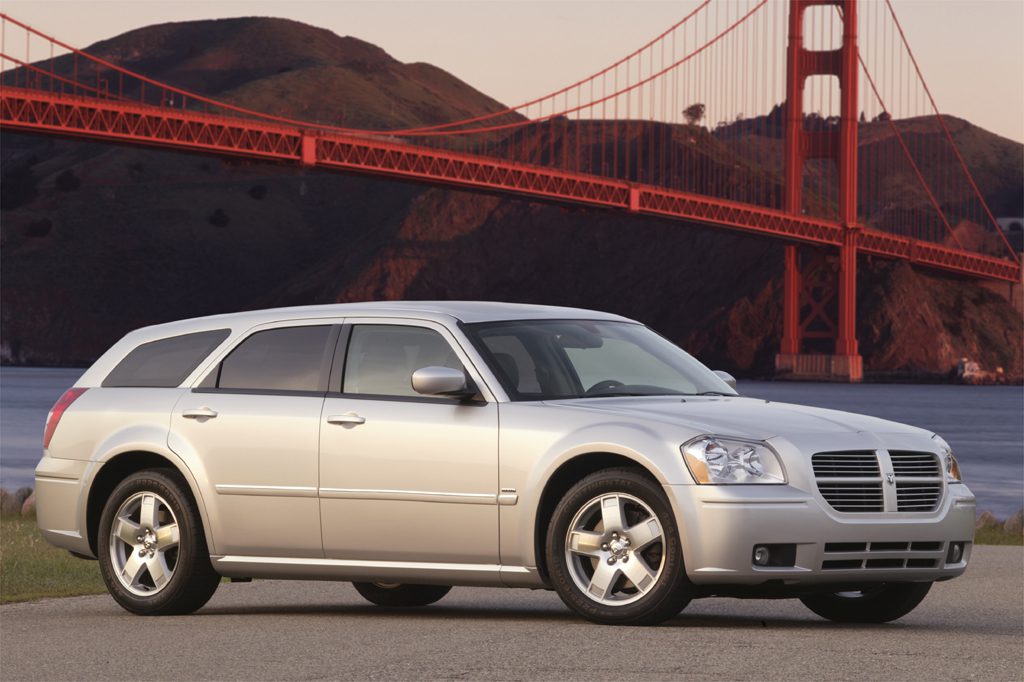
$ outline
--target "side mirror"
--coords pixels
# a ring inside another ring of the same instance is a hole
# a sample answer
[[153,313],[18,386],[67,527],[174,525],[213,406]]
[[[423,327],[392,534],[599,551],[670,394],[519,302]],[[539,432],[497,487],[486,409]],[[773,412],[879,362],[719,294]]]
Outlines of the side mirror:
[[462,370],[447,367],[435,366],[429,366],[417,370],[412,374],[411,381],[412,388],[419,394],[433,396],[466,397],[475,394],[475,390],[470,388],[466,375]]
[[737,382],[735,378],[730,374],[724,371],[720,370],[714,370],[714,374],[722,380],[729,386],[734,390],[737,390]]

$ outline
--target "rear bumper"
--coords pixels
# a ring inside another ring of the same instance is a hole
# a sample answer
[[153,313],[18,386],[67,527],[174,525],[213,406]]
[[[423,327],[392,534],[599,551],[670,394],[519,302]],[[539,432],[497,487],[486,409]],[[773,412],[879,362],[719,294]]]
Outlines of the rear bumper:
[[[969,560],[975,525],[975,498],[965,484],[949,485],[939,509],[928,513],[896,513],[840,514],[826,507],[816,497],[791,486],[720,486],[670,485],[665,488],[677,515],[688,578],[697,585],[758,585],[772,581],[781,585],[846,584],[882,581],[935,581],[962,575]],[[752,559],[755,545],[795,544],[795,559],[792,566],[755,566]],[[946,563],[951,542],[965,542],[963,557],[954,564]]]
[[82,555],[93,556],[89,545],[85,522],[87,501],[83,481],[90,469],[91,463],[87,461],[54,458],[44,455],[35,470],[35,485],[37,523],[44,539],[56,546]]

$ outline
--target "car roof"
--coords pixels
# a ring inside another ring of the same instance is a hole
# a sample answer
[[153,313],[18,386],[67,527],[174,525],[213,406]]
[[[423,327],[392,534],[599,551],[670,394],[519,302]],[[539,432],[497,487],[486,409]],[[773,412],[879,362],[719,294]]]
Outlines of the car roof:
[[288,307],[249,311],[188,319],[144,328],[155,339],[167,334],[175,334],[227,326],[236,328],[290,320],[341,317],[357,317],[395,316],[446,322],[453,320],[470,323],[531,319],[584,319],[634,322],[627,318],[609,313],[577,308],[514,303],[476,301],[383,301]]

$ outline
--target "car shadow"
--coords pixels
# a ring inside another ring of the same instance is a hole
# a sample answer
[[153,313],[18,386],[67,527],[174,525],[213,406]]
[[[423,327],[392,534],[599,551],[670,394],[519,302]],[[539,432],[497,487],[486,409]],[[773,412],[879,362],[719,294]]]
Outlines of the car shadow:
[[[367,604],[260,604],[231,606],[207,606],[190,617],[254,615],[291,616],[334,616],[368,618],[397,618],[429,621],[472,620],[476,621],[499,620],[531,621],[554,623],[573,623],[581,626],[610,627],[591,623],[560,606],[550,608],[482,607],[433,605],[426,607],[384,607]],[[692,629],[763,629],[869,631],[899,631],[960,632],[958,628],[942,624],[897,622],[874,624],[866,623],[837,623],[810,616],[806,618],[767,618],[756,616],[693,614],[683,613],[654,627]]]
[[500,620],[504,619],[548,621],[553,622],[583,621],[570,612],[556,606],[551,609],[474,607],[432,605],[425,607],[386,607],[371,605],[331,604],[283,604],[277,605],[262,604],[256,605],[221,606],[206,606],[192,616],[259,615],[290,616],[321,616],[326,615],[382,618],[383,617],[396,617],[426,620],[450,620],[454,618],[473,620]]
[[695,614],[689,615],[685,612],[663,623],[659,627],[715,629],[782,629],[805,630],[841,630],[845,632],[898,631],[920,631],[962,633],[962,628],[940,623],[930,623],[898,621],[883,623],[846,623],[829,621],[809,614],[806,618],[777,617],[769,618],[758,616]]

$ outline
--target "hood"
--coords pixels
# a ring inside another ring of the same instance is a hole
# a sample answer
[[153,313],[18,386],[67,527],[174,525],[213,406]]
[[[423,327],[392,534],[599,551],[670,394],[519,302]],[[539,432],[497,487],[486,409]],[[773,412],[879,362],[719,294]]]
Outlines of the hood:
[[616,415],[632,419],[645,419],[685,427],[700,433],[739,437],[761,440],[779,436],[786,437],[805,434],[854,433],[860,432],[921,434],[929,433],[915,427],[854,413],[742,397],[669,396],[598,398],[560,401],[559,405],[576,409],[607,413],[610,420]]

